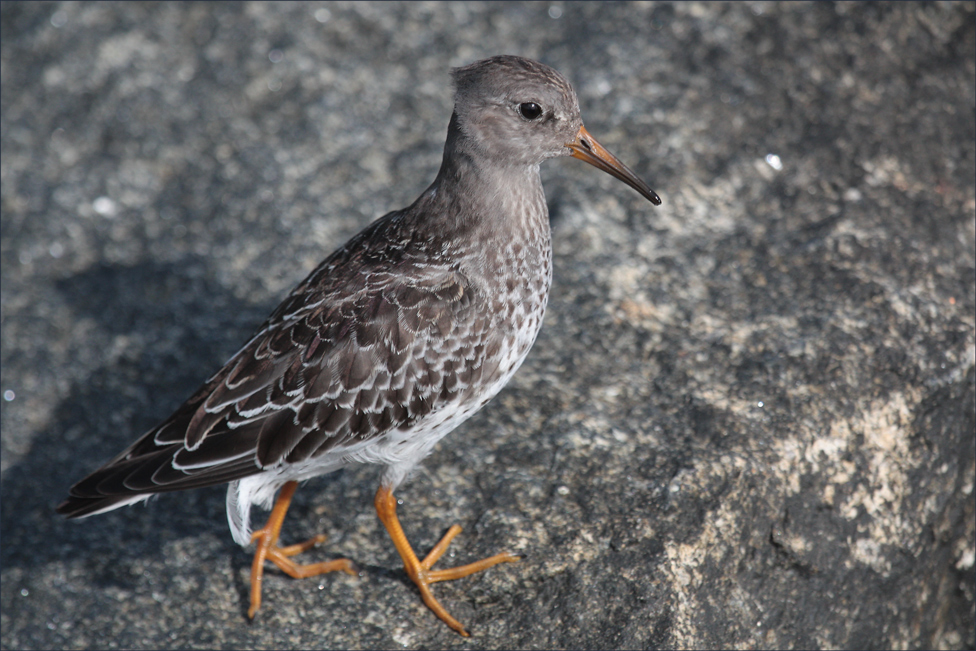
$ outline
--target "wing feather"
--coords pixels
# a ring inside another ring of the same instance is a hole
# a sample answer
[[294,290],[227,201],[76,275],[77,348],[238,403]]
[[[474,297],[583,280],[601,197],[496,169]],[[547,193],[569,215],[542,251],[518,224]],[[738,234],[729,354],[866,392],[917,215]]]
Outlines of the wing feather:
[[412,262],[405,250],[370,255],[355,252],[373,229],[393,226],[389,218],[379,221],[324,262],[275,311],[260,331],[176,412],[95,473],[76,484],[58,511],[74,517],[129,503],[134,496],[234,481],[282,464],[304,463],[357,442],[379,437],[392,430],[406,428],[449,401],[458,401],[471,382],[485,373],[484,359],[498,337],[487,309],[487,299],[456,269]]

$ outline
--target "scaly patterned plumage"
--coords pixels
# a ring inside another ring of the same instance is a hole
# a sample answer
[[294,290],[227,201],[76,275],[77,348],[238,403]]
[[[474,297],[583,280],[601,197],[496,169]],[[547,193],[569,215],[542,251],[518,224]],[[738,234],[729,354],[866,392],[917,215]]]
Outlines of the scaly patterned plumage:
[[618,176],[653,200],[656,195],[593,140],[582,126],[575,94],[564,78],[547,66],[516,57],[497,57],[455,70],[456,100],[440,171],[434,182],[411,206],[378,219],[320,264],[279,306],[252,339],[171,416],[93,474],[76,484],[58,511],[73,518],[99,513],[161,493],[230,482],[226,509],[235,540],[245,546],[251,539],[249,512],[253,503],[269,508],[276,492],[287,483],[306,479],[358,462],[385,465],[382,486],[390,493],[438,441],[488,402],[506,383],[525,358],[541,327],[552,277],[548,213],[538,167],[547,158],[572,154]]

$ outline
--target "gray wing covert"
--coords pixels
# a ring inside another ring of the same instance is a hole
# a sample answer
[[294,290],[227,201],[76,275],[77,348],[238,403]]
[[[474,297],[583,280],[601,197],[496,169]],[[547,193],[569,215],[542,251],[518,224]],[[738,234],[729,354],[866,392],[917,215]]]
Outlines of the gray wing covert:
[[460,273],[446,269],[397,269],[396,273],[376,272],[368,276],[362,288],[340,300],[306,295],[306,307],[271,325],[228,364],[229,371],[200,404],[185,433],[184,446],[174,458],[176,468],[199,468],[203,462],[217,470],[221,464],[234,461],[230,456],[223,460],[204,453],[208,436],[227,430],[238,434],[242,440],[253,441],[257,469],[302,462],[338,448],[408,426],[445,403],[464,399],[466,389],[478,378],[488,342],[489,321],[475,290]]
[[96,512],[134,495],[180,490],[234,481],[282,463],[298,463],[413,423],[446,403],[464,400],[485,369],[484,358],[494,350],[489,340],[490,322],[477,291],[462,274],[448,269],[402,266],[394,272],[374,272],[365,277],[358,290],[324,291],[310,287],[291,295],[260,332],[177,411],[110,462],[74,486],[59,511],[72,517]]

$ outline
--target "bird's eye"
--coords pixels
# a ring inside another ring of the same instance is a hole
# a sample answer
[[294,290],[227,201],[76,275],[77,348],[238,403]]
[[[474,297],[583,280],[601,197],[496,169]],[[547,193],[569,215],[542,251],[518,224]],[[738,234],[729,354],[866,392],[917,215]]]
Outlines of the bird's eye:
[[518,107],[518,112],[524,119],[532,121],[537,119],[542,116],[543,112],[542,108],[537,104],[533,102],[526,102],[520,104]]

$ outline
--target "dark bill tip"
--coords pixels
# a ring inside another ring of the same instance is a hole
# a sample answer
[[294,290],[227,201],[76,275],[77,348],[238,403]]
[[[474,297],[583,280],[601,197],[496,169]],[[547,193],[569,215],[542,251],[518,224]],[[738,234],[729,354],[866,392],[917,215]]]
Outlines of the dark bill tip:
[[622,181],[637,191],[655,205],[660,205],[662,202],[659,196],[641,179],[634,172],[596,141],[585,127],[581,127],[576,139],[565,145],[572,151],[571,156],[584,161]]

